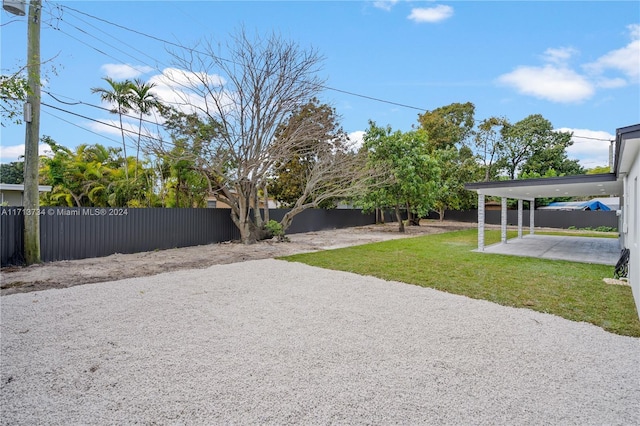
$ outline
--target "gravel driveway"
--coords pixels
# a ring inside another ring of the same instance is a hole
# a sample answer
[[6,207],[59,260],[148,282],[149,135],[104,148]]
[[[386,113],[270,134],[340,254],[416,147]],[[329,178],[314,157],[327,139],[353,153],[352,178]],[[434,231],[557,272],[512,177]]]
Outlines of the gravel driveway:
[[593,326],[527,310],[510,308],[410,285],[269,259],[172,272],[154,276],[1,297],[1,424],[206,424],[555,424],[640,424],[640,339],[611,334]]

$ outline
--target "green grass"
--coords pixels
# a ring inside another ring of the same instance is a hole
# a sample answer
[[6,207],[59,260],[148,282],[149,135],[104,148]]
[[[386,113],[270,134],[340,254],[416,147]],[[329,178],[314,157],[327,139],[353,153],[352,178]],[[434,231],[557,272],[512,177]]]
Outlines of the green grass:
[[[610,332],[622,335],[640,337],[640,325],[630,287],[604,284],[602,278],[613,276],[613,267],[572,262],[479,253],[471,251],[477,247],[477,230],[467,230],[382,242],[340,249],[288,256],[280,259],[298,262],[329,269],[345,271],[432,288],[477,299],[482,299],[508,306],[531,309],[556,315],[571,320],[592,323]],[[500,231],[485,231],[485,241],[487,245],[500,241]],[[511,230],[508,237],[513,237],[518,234]]]

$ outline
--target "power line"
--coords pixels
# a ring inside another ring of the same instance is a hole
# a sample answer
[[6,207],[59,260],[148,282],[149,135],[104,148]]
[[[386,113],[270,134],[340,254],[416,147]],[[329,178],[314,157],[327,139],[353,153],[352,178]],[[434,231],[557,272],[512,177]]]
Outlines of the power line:
[[[154,58],[143,51],[138,49],[134,46],[128,43],[124,42],[113,35],[109,33],[79,17],[75,16],[75,18],[96,30],[107,36],[124,45],[129,49],[134,51],[152,60],[152,61],[156,61],[156,58]],[[138,60],[140,59],[129,55],[131,57]],[[79,28],[78,28],[79,31],[86,32]],[[72,16],[74,14],[69,14]],[[162,64],[165,66],[167,64]],[[146,64],[150,66],[152,65]],[[157,67],[154,68],[157,69]]]
[[[102,125],[110,127],[117,129],[122,132],[131,133],[135,135],[142,135],[135,131],[131,130],[106,122],[96,119],[77,113],[42,102],[41,105],[72,115],[101,124]],[[167,141],[153,137],[148,135],[144,135],[144,139],[152,140],[163,143],[168,143]],[[135,146],[132,147],[135,148]]]
[[[195,49],[191,48],[151,35],[110,21],[81,11],[65,5],[65,6],[60,5],[60,6],[75,12],[119,28],[175,47],[186,50],[192,53],[196,53],[204,55],[211,54]],[[327,85],[317,84],[316,86],[320,88],[345,94],[352,96],[387,104],[420,111],[428,111],[428,109],[374,97],[332,87]],[[246,65],[218,56],[216,56],[220,60],[245,67]]]
[[[42,92],[47,94],[51,97],[58,102],[63,104],[72,106],[77,105],[83,105],[87,106],[112,113],[113,113],[113,110],[101,106],[88,103],[80,100],[73,102],[68,102],[60,100],[55,96],[63,96],[58,94],[55,95],[50,92],[42,90]],[[161,126],[161,123],[153,121],[148,120],[142,117],[142,122],[158,126]],[[136,121],[140,121],[140,116],[135,116],[128,114],[123,113],[122,116],[132,119]]]
[[[172,42],[113,22],[90,14],[68,6],[58,5],[58,10],[66,9],[113,26],[151,39],[166,44],[186,50],[193,53],[203,54],[207,53]],[[420,111],[428,111],[428,109],[357,93],[324,85],[316,85],[324,89],[382,103]],[[59,29],[52,26],[51,27],[96,51],[119,62],[125,62],[120,59],[113,56]],[[76,16],[76,18],[95,29],[109,36],[115,40],[126,45],[131,48],[129,44],[124,42]],[[55,18],[66,23],[80,32],[98,40],[100,40],[86,31],[67,21],[63,20],[62,16]],[[573,135],[573,138],[587,139],[601,141],[610,141],[610,139],[597,138],[577,135]],[[74,104],[82,104],[112,112],[108,109],[80,101]],[[132,56],[120,49],[103,41],[106,45],[115,49],[135,59],[139,59]],[[224,58],[218,56],[218,59],[238,65],[246,66]],[[47,93],[59,102],[72,105],[58,99],[48,91]],[[144,122],[156,125],[159,125],[159,123],[143,119]],[[155,66],[148,64],[144,64],[160,72],[163,72]],[[124,114],[124,116],[138,120],[141,118]],[[138,52],[150,58],[150,56],[134,48]],[[473,120],[476,122],[482,121],[480,120]]]
[[[43,91],[43,93],[46,93],[58,102],[68,105],[84,105],[109,112],[113,112],[110,109],[97,105],[92,104],[82,101],[69,102],[63,101],[57,98],[57,96],[65,96],[57,94],[55,95],[52,93],[47,91]],[[585,136],[577,135],[573,134],[572,138],[586,139],[591,140],[600,141],[611,142],[611,139],[600,138]],[[162,126],[162,124],[158,122],[148,120],[144,118],[141,120],[146,123],[158,126]],[[123,114],[123,116],[137,121],[140,120],[140,117],[127,114]],[[574,143],[585,143],[587,142],[581,141],[574,141]],[[474,120],[475,122],[480,121],[478,120]]]
[[[110,21],[70,7],[71,6],[60,6],[88,17],[122,29],[151,39],[163,43],[182,49],[186,50],[192,53],[204,54],[208,53],[195,49],[148,34]],[[325,85],[318,85],[318,87],[328,90],[382,103],[383,103],[424,112],[429,111],[428,109],[407,104],[362,94]],[[573,137],[577,138],[602,141],[611,141],[607,139],[573,135]],[[218,56],[218,59],[234,64],[244,66],[244,64],[240,64],[228,59],[223,58]],[[157,67],[152,67],[161,72]],[[479,122],[482,120],[473,120]]]
[[48,111],[43,111],[44,113],[53,117],[59,120],[67,123],[80,129],[96,135],[103,138],[115,143],[120,144],[121,144],[121,142],[94,131],[81,126],[68,120],[62,118]]
[[[576,135],[572,135],[573,138],[577,138],[584,139],[600,141],[605,141],[609,142],[613,141],[612,139],[608,139],[591,137]],[[581,141],[575,141],[577,143]]]
[[[145,141],[153,141],[158,142],[161,146],[165,145],[169,147],[177,147],[176,143],[172,141],[157,138],[147,134],[143,134],[138,131],[128,129],[81,114],[58,107],[42,102],[41,105],[78,117],[106,126],[116,129],[134,136],[140,136]],[[121,146],[122,142],[102,135],[84,127],[61,118],[51,113],[47,112],[47,114],[88,132],[98,135]],[[137,145],[133,145],[125,143],[126,146],[133,149],[138,149]],[[86,105],[93,106],[82,102],[76,103],[67,103],[74,105],[82,104]],[[157,126],[162,126],[158,123],[146,121]],[[100,109],[104,109],[105,108],[94,106]]]

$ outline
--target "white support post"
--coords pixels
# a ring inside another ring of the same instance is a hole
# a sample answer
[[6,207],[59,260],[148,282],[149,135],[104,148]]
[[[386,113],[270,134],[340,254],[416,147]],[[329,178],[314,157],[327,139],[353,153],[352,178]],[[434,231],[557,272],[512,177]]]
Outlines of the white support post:
[[523,201],[522,199],[518,199],[518,238],[523,238]]
[[478,251],[484,251],[484,243],[485,243],[484,239],[485,217],[485,195],[478,191]]
[[530,235],[534,235],[534,221],[535,203],[535,199],[531,199],[530,202]]
[[502,243],[506,243],[507,241],[507,198],[503,197],[501,200],[502,204],[501,205],[501,239]]

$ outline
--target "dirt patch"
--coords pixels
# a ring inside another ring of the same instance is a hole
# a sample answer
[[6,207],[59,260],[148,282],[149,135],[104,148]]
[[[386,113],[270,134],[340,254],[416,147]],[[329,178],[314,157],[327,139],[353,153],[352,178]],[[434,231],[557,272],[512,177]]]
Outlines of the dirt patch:
[[231,242],[131,254],[114,254],[106,257],[46,263],[27,267],[7,267],[0,270],[0,295],[37,291],[54,288],[62,288],[85,284],[117,280],[127,278],[153,275],[176,270],[204,268],[217,264],[223,264],[283,256],[300,253],[331,249],[401,238],[465,229],[475,228],[476,224],[446,221],[430,221],[422,221],[421,226],[408,226],[404,234],[398,233],[398,224],[384,224],[289,235],[290,241],[281,243],[274,240],[263,241],[253,245],[244,245],[238,242]]

